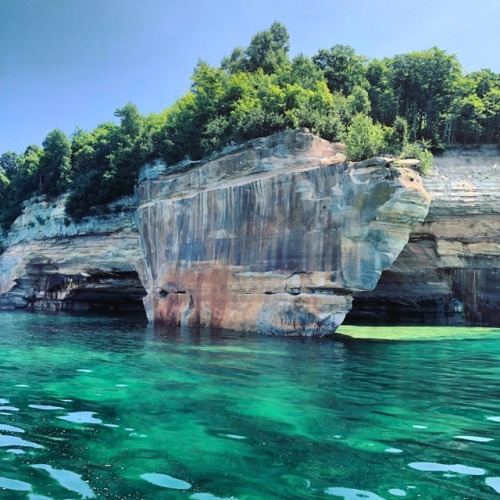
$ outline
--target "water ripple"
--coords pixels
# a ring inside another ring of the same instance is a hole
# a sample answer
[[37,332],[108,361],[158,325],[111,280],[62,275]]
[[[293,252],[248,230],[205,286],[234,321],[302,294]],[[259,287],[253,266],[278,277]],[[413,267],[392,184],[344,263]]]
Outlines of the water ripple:
[[0,488],[17,491],[31,491],[32,489],[31,484],[21,481],[7,478],[3,477],[0,477]]
[[80,494],[84,499],[95,498],[96,496],[92,489],[89,486],[81,477],[81,476],[71,471],[62,469],[55,469],[49,465],[45,464],[35,464],[30,466],[33,468],[46,471],[52,477],[63,487],[69,490]]
[[325,489],[325,493],[331,495],[340,497],[346,500],[358,500],[362,499],[367,500],[385,500],[377,494],[366,490],[361,490],[343,487],[330,487]]
[[434,462],[414,462],[409,464],[409,466],[415,469],[420,471],[437,472],[449,472],[467,475],[482,475],[487,474],[485,470],[481,468],[467,466],[460,464],[455,464],[451,465],[438,463]]
[[459,436],[454,436],[456,440],[457,439],[465,440],[469,441],[485,443],[488,442],[493,441],[493,438],[488,438],[476,436],[462,435],[457,435]]
[[61,410],[65,410],[63,409],[65,408],[56,406],[48,405],[41,405],[32,404],[28,405],[30,408],[35,409],[48,411]]
[[192,485],[189,483],[180,479],[178,479],[168,475],[157,473],[146,473],[139,476],[143,479],[155,485],[170,489],[185,490],[190,489]]
[[73,423],[102,424],[102,420],[92,416],[96,414],[96,412],[80,411],[82,412],[71,412],[64,416],[58,416],[59,419],[68,421]]
[[25,432],[24,429],[18,427],[5,424],[0,424],[0,431],[13,432],[19,433],[23,433]]
[[488,477],[487,479],[486,477],[485,483],[492,488],[498,493],[500,493],[500,477]]
[[26,441],[18,437],[14,436],[8,436],[0,435],[0,447],[27,447],[40,449],[44,448],[43,446],[32,442]]

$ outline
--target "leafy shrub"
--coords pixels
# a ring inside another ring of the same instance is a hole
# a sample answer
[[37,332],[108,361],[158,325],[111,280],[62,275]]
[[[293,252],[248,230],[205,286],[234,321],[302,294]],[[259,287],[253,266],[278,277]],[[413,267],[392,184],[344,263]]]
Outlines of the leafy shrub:
[[360,113],[354,116],[350,127],[344,139],[347,147],[347,157],[353,161],[360,161],[377,155],[383,148],[384,137],[382,127],[378,124],[374,124],[372,120],[369,116]]
[[392,127],[384,127],[384,147],[390,154],[400,155],[408,144],[408,138],[409,130],[407,121],[401,117],[396,117]]
[[407,144],[400,156],[400,158],[405,159],[411,158],[420,160],[419,165],[415,168],[423,175],[427,175],[431,170],[433,162],[433,156],[431,152],[428,148],[429,145],[427,143],[419,142],[414,142],[416,143]]

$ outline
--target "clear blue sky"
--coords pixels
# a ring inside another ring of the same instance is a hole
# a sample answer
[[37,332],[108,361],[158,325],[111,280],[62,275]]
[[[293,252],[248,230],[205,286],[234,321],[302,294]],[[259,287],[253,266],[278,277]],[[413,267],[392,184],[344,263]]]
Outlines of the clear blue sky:
[[0,0],[0,153],[9,150],[22,152],[28,144],[40,144],[51,130],[58,128],[69,134],[78,126],[90,130],[100,123],[114,119],[113,111],[129,101],[135,103],[142,113],[159,112],[170,105],[188,89],[193,68],[200,58],[215,66],[237,46],[247,46],[254,33],[268,28],[276,19],[287,26],[291,41],[291,57],[301,52],[311,56],[320,48],[329,48],[337,43],[351,45],[357,52],[372,59],[437,46],[457,56],[467,73],[487,67],[500,73],[500,0]]

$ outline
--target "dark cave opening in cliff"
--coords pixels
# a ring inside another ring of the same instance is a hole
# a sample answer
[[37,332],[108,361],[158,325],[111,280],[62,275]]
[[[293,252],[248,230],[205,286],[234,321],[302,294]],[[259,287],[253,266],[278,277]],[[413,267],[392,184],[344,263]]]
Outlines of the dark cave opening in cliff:
[[33,304],[34,309],[45,309],[71,311],[85,311],[121,313],[145,313],[143,299],[146,293],[136,271],[118,272],[104,272],[100,271],[85,275],[79,274],[77,280],[75,276],[68,276],[60,275],[44,281],[53,286],[46,286],[42,297],[37,297]]

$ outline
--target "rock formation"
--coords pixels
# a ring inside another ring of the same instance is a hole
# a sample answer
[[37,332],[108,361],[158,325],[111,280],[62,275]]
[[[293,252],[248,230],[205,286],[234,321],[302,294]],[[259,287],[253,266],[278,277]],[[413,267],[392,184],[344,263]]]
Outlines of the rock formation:
[[218,157],[187,169],[186,165],[162,174],[161,163],[143,172],[139,186],[138,226],[144,258],[139,267],[141,279],[147,291],[146,312],[150,320],[175,325],[199,325],[268,333],[309,335],[331,333],[343,320],[350,308],[353,293],[374,288],[383,270],[390,266],[408,241],[410,230],[424,219],[431,200],[414,170],[391,168],[383,158],[352,164],[346,163],[341,145],[330,143],[305,132],[286,132],[227,149]]
[[[394,168],[386,159],[377,158],[355,164],[346,162],[341,145],[328,143],[305,132],[288,132],[230,147],[208,161],[167,166],[158,162],[143,169],[136,197],[111,204],[106,214],[74,222],[64,214],[64,198],[53,201],[42,198],[29,200],[3,244],[6,250],[0,257],[0,308],[81,309],[143,309],[142,297],[149,320],[178,325],[198,325],[281,334],[322,334],[334,331],[354,303],[347,320],[354,323],[500,326],[500,154],[494,146],[451,149],[436,157],[432,173],[422,181],[412,168]],[[434,200],[426,217],[430,196]]]
[[424,223],[416,227],[411,234],[409,243],[390,268],[384,272],[377,286],[373,291],[356,294],[352,310],[347,320],[354,323],[381,324],[393,323],[406,324],[500,326],[500,153],[495,146],[472,146],[468,148],[460,147],[448,149],[444,154],[435,156],[433,169],[430,175],[424,178],[424,185],[432,197],[432,204]]
[[109,207],[112,213],[98,217],[89,217],[78,223],[73,222],[64,213],[64,198],[51,202],[41,197],[25,202],[24,212],[14,223],[4,245],[7,249],[0,257],[0,308],[18,308],[31,307],[37,309],[66,310],[100,308],[142,308],[142,298],[145,293],[137,274],[135,265],[139,255],[138,235],[134,221],[135,199],[127,199]]

